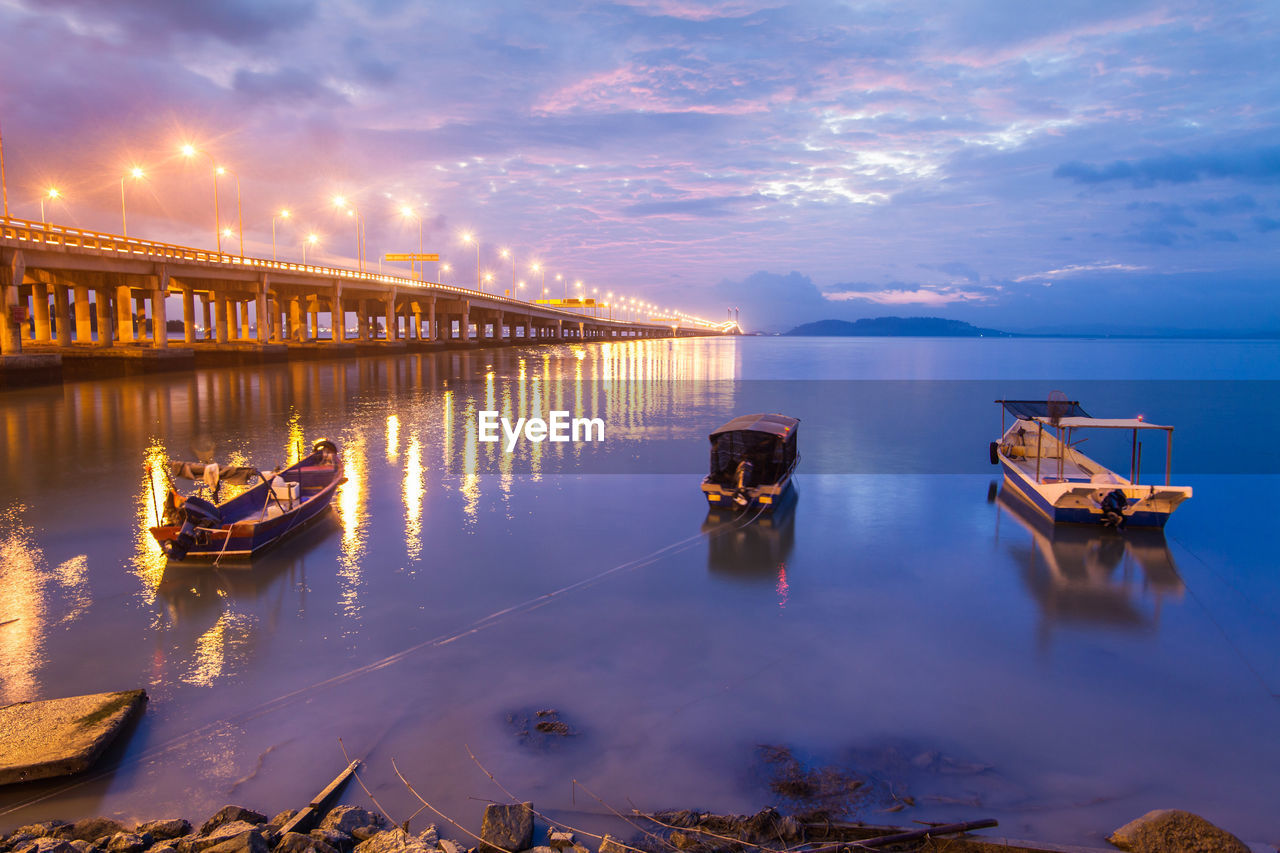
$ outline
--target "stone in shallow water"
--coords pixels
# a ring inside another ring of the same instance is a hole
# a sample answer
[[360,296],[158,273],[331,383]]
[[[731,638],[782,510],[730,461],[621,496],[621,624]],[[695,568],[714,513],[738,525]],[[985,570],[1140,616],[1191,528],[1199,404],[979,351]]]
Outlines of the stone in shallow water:
[[189,834],[192,828],[190,823],[184,819],[159,819],[138,824],[133,831],[139,835],[149,834],[154,840],[165,840],[174,839]]
[[0,708],[0,784],[9,784],[82,772],[96,760],[126,725],[141,711],[146,701],[146,691],[134,690],[19,703]]
[[1154,810],[1117,829],[1107,840],[1120,849],[1137,853],[1249,853],[1249,847],[1233,835],[1192,813],[1180,810]]
[[533,831],[533,815],[531,802],[510,805],[494,804],[486,806],[482,822],[481,837],[484,843],[480,845],[480,853],[499,853],[503,850],[510,851],[523,851],[531,846]]
[[227,805],[202,824],[199,831],[199,835],[209,835],[221,826],[235,822],[244,822],[255,825],[264,823],[268,820],[265,815],[249,809],[233,805]]

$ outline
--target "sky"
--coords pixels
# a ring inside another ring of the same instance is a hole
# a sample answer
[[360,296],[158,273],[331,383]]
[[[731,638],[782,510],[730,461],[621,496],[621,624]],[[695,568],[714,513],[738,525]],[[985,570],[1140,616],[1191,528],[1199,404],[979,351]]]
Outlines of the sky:
[[[351,199],[364,220],[367,257],[422,249],[442,254],[446,283],[475,283],[477,250],[459,237],[469,229],[480,239],[480,264],[505,290],[514,276],[536,291],[564,289],[564,280],[721,320],[732,305],[748,330],[779,330],[824,317],[939,316],[1012,331],[1189,331],[1280,334],[1280,3],[957,0],[953,2],[807,2],[655,0],[431,3],[398,0],[0,0],[0,120],[10,215],[39,220],[41,193],[55,185],[65,198],[47,203],[47,220],[119,234],[124,206],[130,235],[183,245],[212,246],[215,239],[211,158],[237,178],[246,252],[271,257],[273,223],[278,256],[298,260],[306,233],[321,236],[307,260],[354,266],[356,227],[330,200],[337,193]],[[220,223],[236,229],[236,179],[219,180]],[[183,159],[184,141],[206,153]],[[421,220],[397,214],[408,204]]]

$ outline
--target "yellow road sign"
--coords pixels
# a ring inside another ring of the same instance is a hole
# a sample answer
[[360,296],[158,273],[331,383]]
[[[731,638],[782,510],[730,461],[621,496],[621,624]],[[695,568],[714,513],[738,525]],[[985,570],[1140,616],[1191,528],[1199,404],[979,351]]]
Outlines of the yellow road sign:
[[431,262],[439,262],[439,254],[433,253],[388,253],[384,257],[387,262],[410,262],[414,261]]

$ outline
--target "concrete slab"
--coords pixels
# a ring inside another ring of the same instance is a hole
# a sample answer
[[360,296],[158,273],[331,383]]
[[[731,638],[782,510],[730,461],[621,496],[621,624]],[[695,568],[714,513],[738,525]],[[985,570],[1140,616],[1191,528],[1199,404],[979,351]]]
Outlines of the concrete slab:
[[147,698],[144,689],[11,704],[0,709],[0,784],[10,784],[82,772],[98,759],[117,735],[144,708]]

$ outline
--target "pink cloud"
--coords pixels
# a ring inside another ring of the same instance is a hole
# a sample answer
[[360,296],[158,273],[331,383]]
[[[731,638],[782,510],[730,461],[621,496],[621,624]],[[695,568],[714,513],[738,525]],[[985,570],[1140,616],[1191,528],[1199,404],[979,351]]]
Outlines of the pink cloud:
[[842,291],[823,294],[828,301],[842,302],[862,300],[881,305],[915,305],[940,306],[958,302],[987,301],[992,294],[986,292],[946,287],[937,289],[921,288],[912,290],[904,289],[888,289],[877,291]]

